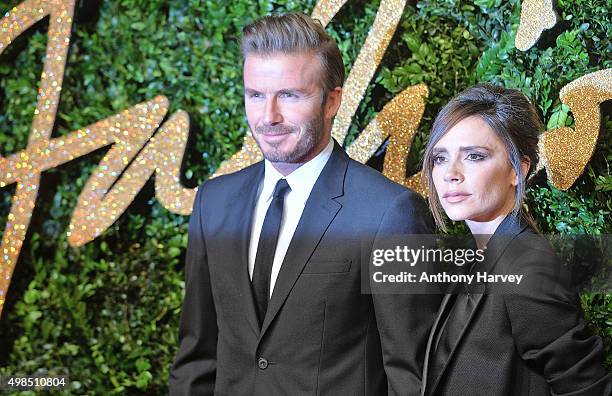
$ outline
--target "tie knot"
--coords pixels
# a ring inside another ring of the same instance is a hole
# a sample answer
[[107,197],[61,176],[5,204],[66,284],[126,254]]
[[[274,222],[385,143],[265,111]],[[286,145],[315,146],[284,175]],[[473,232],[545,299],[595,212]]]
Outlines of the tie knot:
[[284,179],[279,179],[276,185],[273,193],[273,197],[276,198],[283,198],[287,192],[290,188],[289,184],[287,183],[286,179],[282,178]]

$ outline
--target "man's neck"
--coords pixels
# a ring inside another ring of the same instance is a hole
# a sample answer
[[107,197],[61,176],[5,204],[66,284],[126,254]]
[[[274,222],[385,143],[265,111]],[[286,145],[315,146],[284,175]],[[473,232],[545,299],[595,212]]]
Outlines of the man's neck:
[[307,162],[308,161],[304,162],[297,163],[275,162],[271,162],[271,164],[278,172],[284,176],[287,176]]

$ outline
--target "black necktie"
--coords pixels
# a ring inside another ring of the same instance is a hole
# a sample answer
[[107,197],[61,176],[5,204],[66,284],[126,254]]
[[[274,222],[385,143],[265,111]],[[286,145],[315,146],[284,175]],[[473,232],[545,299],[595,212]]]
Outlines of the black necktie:
[[284,196],[290,189],[286,179],[280,179],[276,184],[273,195],[273,199],[266,213],[259,239],[253,273],[252,282],[253,291],[257,305],[259,322],[260,326],[262,325],[267,309],[270,292],[270,279],[281,222],[283,212]]

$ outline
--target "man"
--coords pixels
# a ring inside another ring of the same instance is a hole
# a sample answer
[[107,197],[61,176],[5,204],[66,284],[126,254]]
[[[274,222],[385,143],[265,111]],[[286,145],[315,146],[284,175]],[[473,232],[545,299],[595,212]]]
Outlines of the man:
[[388,234],[429,233],[431,223],[424,201],[415,193],[392,182],[374,170],[350,159],[331,137],[332,121],[340,105],[345,70],[337,44],[326,34],[320,23],[301,13],[264,18],[244,28],[243,38],[245,105],[248,124],[266,160],[235,173],[209,180],[199,188],[190,222],[186,264],[186,292],[179,333],[180,347],[169,378],[171,395],[381,395],[389,393],[417,394],[427,334],[439,301],[425,296],[374,296],[361,293],[362,244],[370,250],[375,238]]

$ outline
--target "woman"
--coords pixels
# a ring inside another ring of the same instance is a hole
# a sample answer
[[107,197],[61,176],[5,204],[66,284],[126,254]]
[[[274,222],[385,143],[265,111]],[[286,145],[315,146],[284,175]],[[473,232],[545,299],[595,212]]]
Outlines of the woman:
[[536,233],[533,223],[523,208],[526,180],[538,161],[537,151],[538,133],[544,129],[534,107],[522,93],[484,83],[465,90],[443,108],[434,123],[424,157],[423,176],[429,188],[429,201],[436,223],[444,229],[442,209],[451,220],[466,222],[479,248],[485,249],[485,260],[472,266],[469,273],[508,274],[523,275],[520,284],[484,282],[474,282],[466,290],[454,289],[454,293],[445,296],[429,338],[423,376],[422,395],[612,395],[612,377],[602,366],[604,352],[601,339],[587,332],[578,297],[546,241]]

